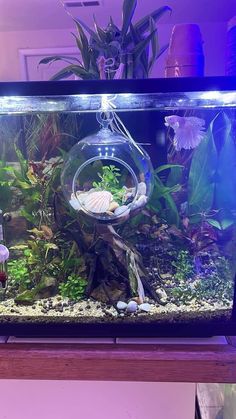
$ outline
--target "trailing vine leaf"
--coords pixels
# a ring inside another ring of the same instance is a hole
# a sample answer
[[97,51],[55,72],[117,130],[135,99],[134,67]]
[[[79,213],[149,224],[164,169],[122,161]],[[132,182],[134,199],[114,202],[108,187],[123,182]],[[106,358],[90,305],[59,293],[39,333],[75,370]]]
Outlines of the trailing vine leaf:
[[213,121],[209,128],[205,137],[194,151],[190,168],[188,184],[188,212],[190,216],[199,213],[209,211],[212,207],[214,198],[215,186],[215,176],[217,168],[218,158],[213,136],[212,133],[212,129]]

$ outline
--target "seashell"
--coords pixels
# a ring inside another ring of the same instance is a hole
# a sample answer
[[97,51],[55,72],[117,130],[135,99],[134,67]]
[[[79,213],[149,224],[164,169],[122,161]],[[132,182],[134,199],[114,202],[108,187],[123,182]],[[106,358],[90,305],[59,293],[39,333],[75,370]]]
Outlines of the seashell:
[[119,204],[117,202],[113,201],[110,203],[109,209],[108,210],[112,212],[114,212],[119,206]]
[[80,210],[81,209],[81,205],[79,201],[79,200],[74,197],[72,197],[69,202],[72,208],[76,210]]
[[80,205],[84,205],[85,201],[85,200],[87,197],[89,193],[87,192],[76,192],[76,197],[80,204]]
[[109,208],[110,204],[112,200],[112,195],[110,192],[106,191],[97,191],[88,194],[84,201],[84,205],[85,209],[94,213],[98,214],[105,213]]
[[139,184],[138,182],[138,186],[137,191],[139,196],[144,195],[146,195],[147,189],[145,182],[140,182]]
[[127,303],[126,303],[122,301],[118,301],[116,307],[117,305],[117,309],[121,310],[125,310],[127,307]]
[[128,313],[132,313],[136,312],[138,308],[138,305],[135,301],[131,300],[128,304],[126,310]]
[[115,217],[116,216],[119,216],[129,213],[129,209],[128,206],[124,205],[117,207],[114,212]]

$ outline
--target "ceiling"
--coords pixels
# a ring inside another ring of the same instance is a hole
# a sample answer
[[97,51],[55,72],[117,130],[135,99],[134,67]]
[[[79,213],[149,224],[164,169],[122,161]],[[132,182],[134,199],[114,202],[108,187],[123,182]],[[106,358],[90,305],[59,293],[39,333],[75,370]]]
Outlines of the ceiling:
[[[73,27],[71,19],[65,11],[61,3],[64,0],[0,0],[0,31],[36,30],[51,29],[63,29]],[[167,15],[162,18],[162,22],[174,24],[184,22],[194,23],[209,22],[225,22],[236,14],[236,0],[168,0],[164,1],[156,0],[138,0],[138,5],[135,14],[134,21],[156,9],[166,4],[172,8],[173,12],[171,16]],[[103,5],[90,7],[79,7],[70,9],[74,17],[78,16],[88,24],[92,24],[92,17],[95,13],[99,25],[105,25],[111,14],[114,20],[119,26],[121,18],[121,13],[123,0],[99,0]]]

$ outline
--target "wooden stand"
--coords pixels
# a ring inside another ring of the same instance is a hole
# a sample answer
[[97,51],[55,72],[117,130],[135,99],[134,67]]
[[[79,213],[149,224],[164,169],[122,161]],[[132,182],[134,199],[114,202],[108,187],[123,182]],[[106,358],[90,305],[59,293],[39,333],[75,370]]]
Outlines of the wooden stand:
[[4,343],[0,345],[0,379],[7,379],[86,380],[168,382],[232,383],[236,382],[236,337],[229,337],[226,344],[190,344],[101,344],[80,344],[20,343]]

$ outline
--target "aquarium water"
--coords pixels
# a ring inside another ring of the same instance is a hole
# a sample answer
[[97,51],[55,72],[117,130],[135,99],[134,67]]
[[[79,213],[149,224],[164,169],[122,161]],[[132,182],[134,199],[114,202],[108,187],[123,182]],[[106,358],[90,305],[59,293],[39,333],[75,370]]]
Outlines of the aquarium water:
[[236,217],[236,79],[226,77],[191,79],[88,81],[9,83],[0,83],[0,333],[87,336],[192,336],[233,333],[235,325]]

